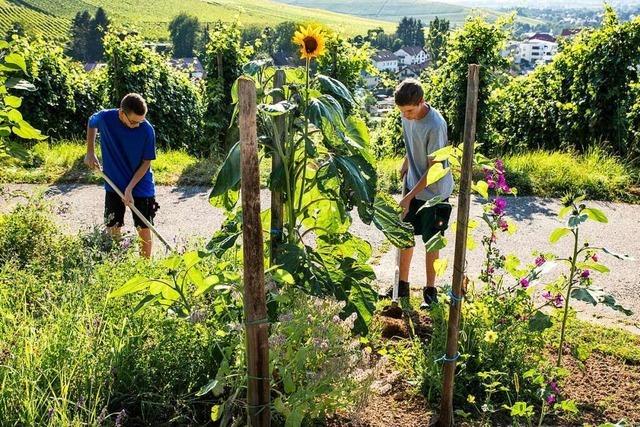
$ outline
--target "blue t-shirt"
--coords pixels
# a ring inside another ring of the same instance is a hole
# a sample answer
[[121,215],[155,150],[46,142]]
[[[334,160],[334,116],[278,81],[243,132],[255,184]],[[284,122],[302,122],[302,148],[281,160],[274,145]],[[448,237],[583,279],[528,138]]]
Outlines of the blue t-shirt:
[[[155,133],[151,124],[146,119],[137,128],[130,128],[119,120],[118,109],[109,109],[97,112],[90,117],[88,124],[90,128],[97,128],[100,135],[100,140],[104,172],[114,183],[123,192],[144,160],[152,160],[156,159],[155,146]],[[155,186],[151,167],[134,188],[132,192],[134,197],[155,197]],[[115,191],[105,182],[105,190],[110,191]]]

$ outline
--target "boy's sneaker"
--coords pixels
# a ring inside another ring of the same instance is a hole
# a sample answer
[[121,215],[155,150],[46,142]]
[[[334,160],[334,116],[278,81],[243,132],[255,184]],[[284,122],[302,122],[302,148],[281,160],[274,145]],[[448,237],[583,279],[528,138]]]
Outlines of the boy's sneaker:
[[[398,298],[405,298],[410,296],[410,286],[409,282],[407,282],[400,280],[398,286]],[[391,299],[393,296],[393,287],[391,287],[385,293],[381,295],[381,297],[387,299]]]
[[424,309],[428,309],[438,302],[437,294],[437,290],[436,288],[431,286],[432,287],[425,287],[423,290],[423,295],[424,301],[419,308]]

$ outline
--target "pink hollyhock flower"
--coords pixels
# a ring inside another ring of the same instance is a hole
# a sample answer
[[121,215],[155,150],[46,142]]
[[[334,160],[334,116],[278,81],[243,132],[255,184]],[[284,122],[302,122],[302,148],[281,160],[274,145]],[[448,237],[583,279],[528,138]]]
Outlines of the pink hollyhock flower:
[[529,279],[525,277],[526,278],[522,278],[519,283],[520,283],[521,286],[526,289],[530,284],[530,283]]
[[546,399],[546,401],[548,405],[552,405],[556,402],[556,398],[555,395],[551,394]]
[[542,297],[547,300],[549,300],[549,301],[553,299],[553,297],[550,291],[545,291],[544,293],[543,291]]
[[542,266],[545,262],[546,261],[543,255],[540,255],[540,256],[536,258],[535,263],[536,266],[538,267]]
[[553,302],[553,303],[556,308],[560,308],[562,307],[564,303],[564,299],[562,295],[558,294],[555,298]]
[[588,270],[584,270],[583,272],[582,270],[581,277],[585,279],[590,277],[590,271]]

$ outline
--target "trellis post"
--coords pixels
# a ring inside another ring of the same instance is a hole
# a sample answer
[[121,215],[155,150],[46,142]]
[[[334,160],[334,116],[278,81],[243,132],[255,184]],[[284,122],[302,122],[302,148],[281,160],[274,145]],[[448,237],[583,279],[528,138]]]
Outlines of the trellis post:
[[247,399],[249,423],[252,427],[270,427],[270,386],[269,373],[268,320],[264,282],[264,254],[262,228],[260,212],[260,189],[258,151],[257,152],[256,91],[254,80],[244,77],[239,79],[238,87],[239,105],[239,123],[241,147],[241,194],[243,214],[244,298],[244,313],[246,328],[246,348],[248,379]]
[[463,155],[461,167],[460,190],[458,198],[458,206],[452,289],[452,299],[449,314],[446,353],[443,359],[443,388],[439,418],[437,423],[438,427],[449,427],[453,425],[453,397],[456,362],[459,356],[458,349],[459,323],[463,293],[464,268],[466,260],[466,248],[470,201],[470,193],[472,182],[472,172],[474,149],[479,81],[479,65],[469,63],[468,74]]

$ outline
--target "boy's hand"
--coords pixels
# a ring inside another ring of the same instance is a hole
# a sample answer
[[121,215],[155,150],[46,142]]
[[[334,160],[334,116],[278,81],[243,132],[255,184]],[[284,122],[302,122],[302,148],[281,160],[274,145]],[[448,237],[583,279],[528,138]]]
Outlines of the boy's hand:
[[409,210],[410,205],[411,201],[414,197],[410,195],[406,195],[399,203],[400,207],[403,209],[402,216],[402,220],[406,216]]
[[84,163],[88,168],[92,170],[101,169],[101,167],[99,161],[97,157],[94,153],[87,153],[84,159]]
[[123,200],[123,201],[125,205],[130,207],[131,206],[134,204],[134,200],[132,194],[132,189],[129,187],[128,186],[125,190],[124,195],[125,196]]

